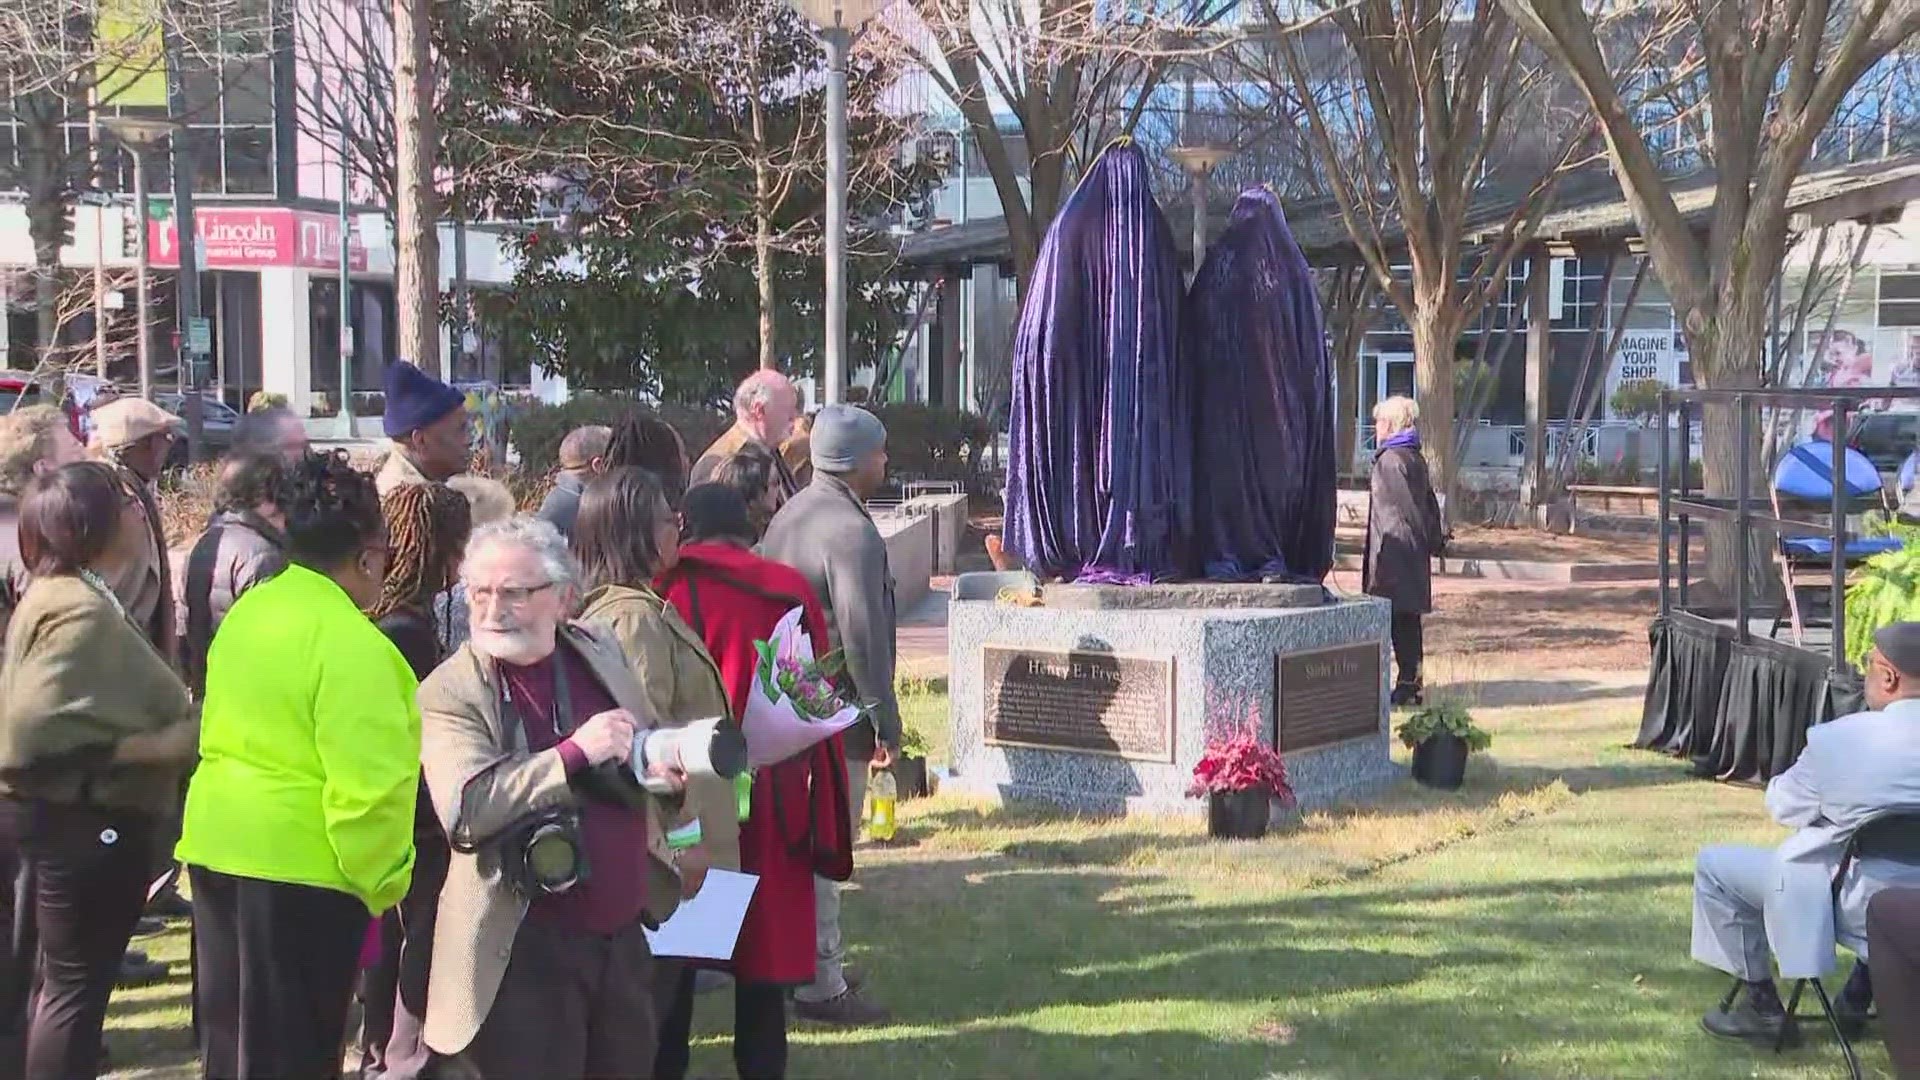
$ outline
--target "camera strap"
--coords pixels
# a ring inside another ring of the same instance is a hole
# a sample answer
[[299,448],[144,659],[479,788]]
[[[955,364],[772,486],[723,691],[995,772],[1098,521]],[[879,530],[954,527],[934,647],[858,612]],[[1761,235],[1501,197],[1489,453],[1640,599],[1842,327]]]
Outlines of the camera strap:
[[[553,684],[550,716],[546,718],[557,741],[569,735],[576,726],[573,717],[571,693],[566,662],[564,642],[557,642],[551,657],[551,664]],[[499,701],[503,713],[510,712],[517,716],[525,728],[532,729],[536,721],[523,707],[524,703],[514,698],[502,667],[496,663],[496,680],[499,687]]]

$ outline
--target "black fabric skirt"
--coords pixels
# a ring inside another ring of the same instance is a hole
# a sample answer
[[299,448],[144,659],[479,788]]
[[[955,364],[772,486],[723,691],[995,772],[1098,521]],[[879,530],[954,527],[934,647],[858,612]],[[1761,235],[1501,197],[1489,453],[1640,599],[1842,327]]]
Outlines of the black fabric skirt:
[[1703,751],[1710,744],[1732,637],[1694,632],[1666,618],[1656,618],[1649,629],[1652,662],[1640,731],[1632,746],[1691,757],[1695,749],[1696,732],[1701,737],[1697,747]]
[[1853,672],[1835,673],[1827,654],[1754,637],[1740,644],[1733,627],[1679,619],[1655,619],[1649,633],[1653,657],[1640,731],[1632,745],[1690,759],[1694,774],[1726,781],[1767,781],[1790,768],[1804,746],[1810,726],[1864,709],[1859,677]]

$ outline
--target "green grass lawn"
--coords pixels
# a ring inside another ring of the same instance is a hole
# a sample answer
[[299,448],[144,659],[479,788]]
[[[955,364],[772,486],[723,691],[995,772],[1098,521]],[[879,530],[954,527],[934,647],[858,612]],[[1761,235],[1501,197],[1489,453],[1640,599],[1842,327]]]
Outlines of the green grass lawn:
[[[1311,815],[1261,843],[1209,843],[1194,822],[1078,820],[943,797],[906,806],[901,844],[864,852],[844,924],[875,995],[897,1011],[896,1026],[845,1032],[796,1025],[791,1072],[795,1078],[886,1077],[944,1078],[1831,1077],[1842,1072],[1838,1051],[1812,1027],[1808,1047],[1779,1057],[1711,1040],[1696,1025],[1725,982],[1687,959],[1691,856],[1704,841],[1774,842],[1757,791],[1690,780],[1677,762],[1623,749],[1637,719],[1634,702],[1617,697],[1548,709],[1485,709],[1480,717],[1497,735],[1492,754],[1476,758],[1465,791],[1449,796],[1406,785],[1367,807]],[[118,995],[111,1023],[113,1058],[127,1076],[186,1076],[184,983]],[[729,994],[702,997],[696,1076],[728,1078]],[[930,689],[909,700],[910,714],[937,716],[945,699]],[[1861,1048],[1869,1073],[1887,1074],[1885,1052],[1873,1041]],[[182,956],[184,934],[156,943],[161,958]]]

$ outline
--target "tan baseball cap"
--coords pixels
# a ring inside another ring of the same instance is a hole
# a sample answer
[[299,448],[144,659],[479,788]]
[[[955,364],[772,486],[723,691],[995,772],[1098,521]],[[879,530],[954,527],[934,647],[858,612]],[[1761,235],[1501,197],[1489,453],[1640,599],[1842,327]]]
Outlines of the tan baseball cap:
[[124,397],[92,409],[90,416],[92,427],[91,443],[97,448],[115,450],[128,446],[156,433],[185,434],[184,421],[149,401],[138,397]]

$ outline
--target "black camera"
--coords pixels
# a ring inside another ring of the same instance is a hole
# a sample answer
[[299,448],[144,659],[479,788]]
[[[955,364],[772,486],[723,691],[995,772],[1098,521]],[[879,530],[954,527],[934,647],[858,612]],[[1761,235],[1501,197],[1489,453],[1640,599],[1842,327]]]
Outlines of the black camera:
[[545,813],[531,818],[502,837],[500,846],[503,875],[511,886],[529,900],[564,894],[586,883],[591,875],[577,812],[570,810]]

